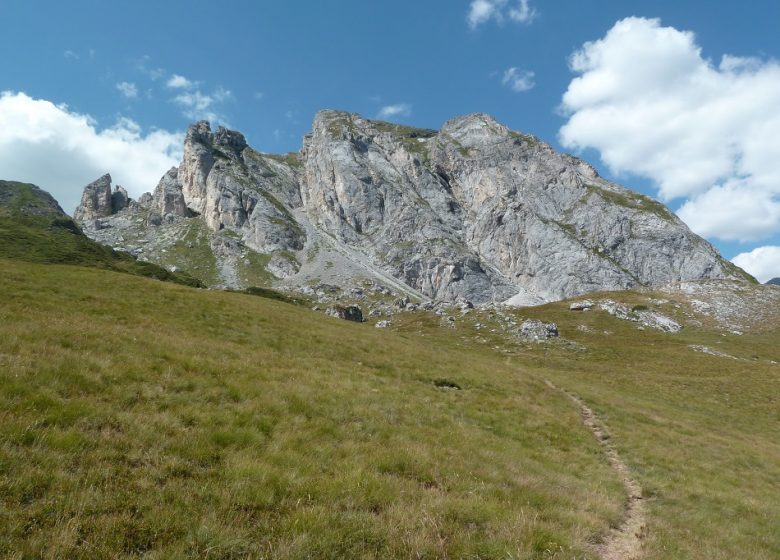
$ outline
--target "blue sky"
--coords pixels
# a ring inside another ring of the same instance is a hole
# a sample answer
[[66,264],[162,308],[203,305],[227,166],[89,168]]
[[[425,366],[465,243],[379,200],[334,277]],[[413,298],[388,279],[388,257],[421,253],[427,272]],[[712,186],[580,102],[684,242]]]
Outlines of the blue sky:
[[[780,88],[774,60],[780,57],[780,3],[770,0],[699,2],[694,1],[568,0],[291,1],[161,2],[39,2],[2,0],[0,90],[6,93],[6,118],[0,110],[0,125],[15,132],[0,133],[0,176],[42,183],[70,209],[82,186],[106,164],[117,182],[130,184],[132,191],[151,190],[175,154],[181,131],[195,118],[208,117],[242,131],[256,149],[276,152],[297,150],[317,109],[337,108],[434,129],[453,116],[478,111],[488,112],[512,128],[535,134],[558,148],[582,155],[608,177],[663,200],[730,257],[766,246],[748,266],[769,262],[780,272],[780,206],[775,207],[779,190],[766,148],[753,146],[759,128],[780,123],[780,113],[761,119],[746,108],[767,103]],[[651,141],[639,142],[660,118],[670,122],[668,107],[686,116],[679,128],[667,127]],[[60,178],[43,171],[47,161],[36,161],[36,146],[54,150],[45,159],[68,169]],[[44,140],[28,132],[33,125],[57,129]],[[720,135],[731,148],[722,152],[707,143]],[[699,72],[703,78],[681,86],[679,77]],[[687,168],[718,171],[685,178]],[[659,89],[652,95],[631,89],[647,78],[643,90]],[[130,148],[125,158],[100,151],[120,151],[126,143]],[[35,124],[15,117],[28,110]],[[569,57],[581,52],[579,68]],[[45,99],[57,108],[33,105]],[[66,141],[84,132],[84,142]],[[745,86],[721,94],[732,83]],[[628,84],[632,68],[641,70]],[[645,114],[648,98],[656,105]],[[766,94],[755,102],[755,90]],[[90,117],[79,125],[77,116]],[[48,118],[37,118],[39,108]]]

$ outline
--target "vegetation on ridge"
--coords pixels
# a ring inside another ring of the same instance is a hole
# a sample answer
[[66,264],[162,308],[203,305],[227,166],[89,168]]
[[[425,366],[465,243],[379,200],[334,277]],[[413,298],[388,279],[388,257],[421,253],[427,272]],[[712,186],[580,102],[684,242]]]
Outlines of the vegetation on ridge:
[[129,254],[115,251],[86,237],[72,220],[49,202],[34,185],[0,180],[0,257],[40,263],[56,263],[89,266],[128,273],[198,287],[203,287],[199,281],[184,273],[174,273],[154,264],[137,260]]

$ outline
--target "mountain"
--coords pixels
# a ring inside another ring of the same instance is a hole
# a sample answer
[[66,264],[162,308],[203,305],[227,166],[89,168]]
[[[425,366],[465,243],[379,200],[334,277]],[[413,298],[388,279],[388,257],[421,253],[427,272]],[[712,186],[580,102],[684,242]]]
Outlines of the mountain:
[[582,160],[560,153],[533,136],[512,131],[484,113],[450,119],[438,132],[365,119],[355,114],[328,110],[318,113],[300,152],[282,156],[260,153],[248,146],[242,134],[221,127],[214,133],[207,122],[196,122],[187,133],[181,165],[168,171],[153,192],[130,202],[122,189],[112,190],[105,177],[87,187],[76,215],[89,237],[170,268],[187,270],[209,285],[236,288],[258,285],[298,288],[326,283],[346,288],[372,284],[422,299],[443,301],[502,302],[530,305],[600,290],[618,290],[700,279],[755,280],[722,257],[659,202],[602,179],[593,168]]
[[48,193],[33,184],[0,180],[0,258],[20,260],[39,263],[73,264],[124,272],[195,286],[203,286],[200,282],[186,274],[172,272],[152,263],[140,261],[128,254],[115,251],[88,238],[71,218],[65,214],[55,199]]
[[776,285],[780,286],[780,277],[775,277],[766,282],[767,285]]

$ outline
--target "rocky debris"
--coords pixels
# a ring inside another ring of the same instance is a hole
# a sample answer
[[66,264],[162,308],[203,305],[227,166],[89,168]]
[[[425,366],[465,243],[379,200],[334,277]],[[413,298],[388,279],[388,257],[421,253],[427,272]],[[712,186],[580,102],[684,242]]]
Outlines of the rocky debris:
[[585,301],[571,302],[569,309],[573,311],[586,311],[590,309],[595,305],[593,301],[587,300],[583,300]]
[[388,320],[380,320],[382,321],[378,321],[375,325],[376,328],[387,328],[391,326],[391,322]]
[[328,316],[334,317],[345,320],[357,322],[364,322],[362,311],[358,306],[351,305],[347,306],[335,305],[334,306],[328,307],[325,312]]
[[642,327],[647,327],[670,333],[676,333],[683,329],[681,325],[672,319],[658,312],[649,309],[644,306],[636,306],[630,308],[624,304],[607,299],[599,302],[598,307],[618,319],[630,321],[638,323]]
[[703,345],[689,345],[688,347],[694,351],[718,357],[726,358],[736,360],[740,359],[728,354],[711,348]]
[[760,330],[766,325],[771,325],[780,319],[780,291],[773,286],[729,281],[703,281],[673,284],[663,287],[662,291],[671,297],[686,302],[694,311],[688,314],[690,320],[697,318],[707,318],[715,322],[717,326],[731,334],[739,335],[748,330]]
[[276,254],[271,257],[271,258],[266,268],[270,273],[279,278],[287,278],[295,275],[300,269],[300,265],[295,258],[288,255]]
[[558,328],[555,323],[546,323],[540,320],[528,319],[521,324],[518,334],[523,338],[535,341],[542,341],[551,338],[555,338],[559,336]]

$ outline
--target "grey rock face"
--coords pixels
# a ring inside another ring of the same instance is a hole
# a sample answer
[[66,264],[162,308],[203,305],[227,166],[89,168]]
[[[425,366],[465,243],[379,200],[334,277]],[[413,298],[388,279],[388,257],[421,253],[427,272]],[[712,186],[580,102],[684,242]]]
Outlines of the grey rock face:
[[409,285],[434,299],[468,298],[478,303],[507,299],[516,304],[534,304],[598,290],[630,288],[641,285],[658,285],[686,278],[713,278],[739,276],[707,242],[692,233],[672,212],[650,199],[604,180],[584,161],[559,153],[532,136],[515,133],[482,113],[449,120],[439,133],[368,121],[352,114],[324,111],[315,118],[314,131],[305,141],[303,153],[307,168],[302,199],[312,221],[345,243],[356,245]]
[[[152,195],[141,197],[137,206],[151,210],[150,227],[182,219],[200,220],[213,235],[235,238],[247,249],[272,256],[262,265],[287,287],[303,286],[315,279],[345,283],[361,277],[372,278],[414,297],[441,301],[504,302],[527,306],[601,290],[615,290],[710,278],[748,279],[742,271],[721,258],[713,247],[693,233],[668,209],[651,199],[604,180],[588,163],[561,153],[532,136],[512,131],[485,114],[475,114],[451,119],[438,131],[367,120],[358,115],[324,110],[316,115],[311,133],[305,136],[301,154],[273,155],[255,152],[240,133],[222,128],[213,133],[205,120],[194,124],[187,133],[182,163],[164,176]],[[105,200],[106,186],[88,186],[78,216],[82,221],[116,211]],[[229,259],[240,264],[241,248],[236,248]]]
[[174,167],[169,170],[161,179],[150,198],[149,202],[149,206],[155,209],[162,216],[173,215],[171,216],[187,217],[191,215],[184,198],[182,186],[178,178],[178,168]]
[[111,195],[111,213],[114,214],[128,207],[130,200],[126,189],[118,185],[115,188],[115,189]]
[[95,181],[86,186],[83,191],[81,201],[74,213],[74,219],[81,222],[85,222],[110,216],[128,207],[131,201],[126,190],[118,184],[112,192],[112,179],[110,174],[106,174]]
[[113,214],[111,185],[112,181],[110,174],[106,174],[85,187],[82,196],[81,201],[74,214],[74,219],[78,221],[83,221],[92,220],[112,215]]
[[177,175],[181,185],[182,197],[188,209],[201,215],[211,230],[216,231],[226,228],[236,231],[247,245],[256,251],[265,253],[282,250],[299,250],[303,248],[305,234],[288,210],[300,205],[300,192],[297,173],[293,166],[282,164],[249,148],[242,134],[221,127],[212,135],[208,122],[201,121],[190,128],[185,141],[184,156]]

